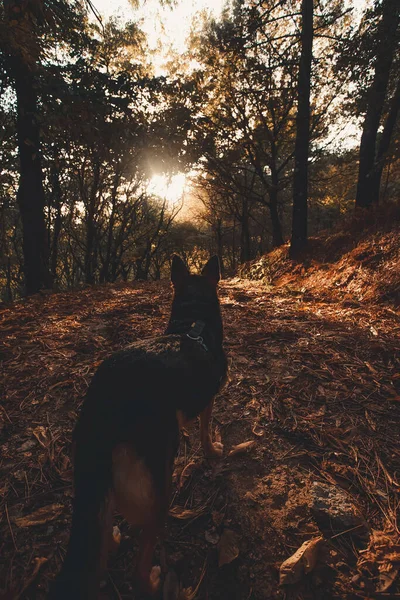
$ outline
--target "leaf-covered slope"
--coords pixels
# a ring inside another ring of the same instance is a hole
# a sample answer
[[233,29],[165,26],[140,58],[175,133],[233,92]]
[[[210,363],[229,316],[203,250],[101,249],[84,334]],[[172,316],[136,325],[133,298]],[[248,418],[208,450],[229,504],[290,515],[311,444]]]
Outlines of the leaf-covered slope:
[[288,259],[288,245],[283,246],[244,266],[240,271],[240,276],[263,281],[278,288],[284,288],[302,294],[311,294],[317,298],[354,301],[359,302],[387,302],[398,306],[400,302],[400,223],[395,215],[394,221],[382,228],[369,227],[363,232],[351,226],[337,233],[325,234],[310,240],[308,252],[301,263],[296,263]]

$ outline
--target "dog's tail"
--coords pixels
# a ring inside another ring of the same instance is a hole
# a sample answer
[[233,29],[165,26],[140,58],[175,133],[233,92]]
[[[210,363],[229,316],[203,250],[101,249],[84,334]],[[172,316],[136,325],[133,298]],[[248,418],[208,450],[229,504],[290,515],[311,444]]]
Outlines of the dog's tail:
[[110,504],[110,493],[112,485],[112,452],[106,440],[100,437],[96,431],[90,430],[80,422],[75,434],[74,481],[74,496],[71,532],[66,555],[61,571],[50,589],[49,600],[90,600],[98,597],[99,582],[101,571],[105,566],[104,562],[107,551],[107,535],[112,529],[112,508]]

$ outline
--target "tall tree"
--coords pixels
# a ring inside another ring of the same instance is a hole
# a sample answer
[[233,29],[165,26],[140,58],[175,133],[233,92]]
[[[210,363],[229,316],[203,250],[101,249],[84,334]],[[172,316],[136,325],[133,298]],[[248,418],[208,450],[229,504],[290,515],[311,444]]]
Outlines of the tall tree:
[[43,17],[41,3],[26,2],[22,0],[4,0],[4,9],[6,28],[6,35],[2,42],[9,74],[13,81],[17,102],[17,133],[20,164],[20,175],[17,199],[20,211],[23,231],[23,245],[25,284],[27,294],[31,294],[51,285],[51,281],[48,262],[48,245],[44,211],[45,199],[43,186],[38,119],[38,105],[36,83],[36,70],[39,53],[36,24]]
[[398,73],[397,83],[394,95],[391,100],[389,109],[381,136],[377,151],[375,165],[371,177],[371,194],[374,202],[378,202],[379,198],[380,186],[384,165],[390,146],[390,144],[400,110],[400,73]]
[[384,154],[389,146],[391,134],[397,117],[399,98],[395,95],[392,108],[389,114],[382,141],[382,145],[378,153],[378,160],[376,164],[376,151],[377,137],[386,97],[393,60],[399,44],[398,35],[398,30],[400,19],[400,4],[398,0],[383,0],[381,4],[376,7],[383,12],[377,31],[377,44],[373,79],[367,97],[367,106],[363,125],[359,157],[359,170],[356,200],[356,207],[368,207],[379,200],[379,187],[382,170],[381,165]]
[[308,165],[310,134],[310,103],[311,71],[313,40],[313,0],[302,0],[301,54],[298,81],[298,102],[296,122],[296,134],[294,168],[293,195],[293,209],[292,232],[290,251],[290,256],[295,259],[305,248],[307,244],[307,225]]

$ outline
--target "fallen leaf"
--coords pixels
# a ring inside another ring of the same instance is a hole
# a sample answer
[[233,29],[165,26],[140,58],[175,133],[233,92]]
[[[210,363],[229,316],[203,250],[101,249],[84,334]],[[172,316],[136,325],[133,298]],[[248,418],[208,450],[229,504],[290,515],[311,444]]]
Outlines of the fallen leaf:
[[[73,380],[69,379],[70,380],[61,381],[57,382],[51,386],[49,386],[48,390],[51,391],[61,386],[67,385],[69,384],[73,384],[74,382]],[[99,361],[99,363],[101,362],[103,361]]]
[[36,446],[36,442],[33,440],[28,440],[22,444],[18,449],[18,452],[25,452],[30,450]]
[[52,447],[52,439],[51,434],[49,429],[43,426],[39,426],[32,430],[33,435],[42,447],[47,450],[49,459],[52,461],[54,460],[54,450]]
[[194,518],[198,516],[202,513],[202,509],[185,509],[179,506],[175,506],[170,509],[169,513],[172,517],[183,520]]
[[379,583],[377,587],[377,592],[383,593],[388,591],[395,581],[399,573],[399,569],[397,566],[396,568],[392,567],[390,571],[380,572],[379,577]]
[[264,435],[265,431],[262,427],[255,424],[252,429],[252,433],[258,437],[262,437]]
[[186,588],[183,589],[181,594],[179,598],[179,600],[194,600],[196,597],[199,590],[201,584],[204,578],[206,572],[207,560],[205,560],[199,580],[195,588],[193,589],[192,587]]
[[215,528],[211,528],[213,529],[207,530],[205,531],[204,536],[206,540],[210,543],[214,545],[217,545],[220,539],[220,537]]
[[218,425],[215,429],[214,436],[214,441],[218,443],[221,443],[222,441],[221,433],[219,428]]
[[372,366],[369,362],[365,361],[364,362],[364,363],[367,367],[370,372],[375,375],[378,374],[377,370],[373,367]]
[[233,456],[235,455],[244,453],[251,449],[256,443],[256,441],[255,440],[251,440],[249,441],[243,442],[233,447],[228,454],[228,456]]
[[120,530],[118,526],[113,526],[112,537],[112,539],[110,543],[111,548],[111,552],[112,551],[116,552],[119,547],[122,538]]
[[226,564],[229,564],[239,556],[239,552],[238,541],[239,543],[238,535],[233,531],[229,529],[225,529],[222,534],[220,540],[218,544],[218,566],[221,567]]
[[320,535],[319,537],[313,538],[303,543],[302,545],[293,555],[283,562],[280,568],[280,585],[288,585],[296,583],[301,580],[304,574],[311,572],[314,568],[318,559],[320,548],[324,539]]
[[193,473],[196,469],[198,465],[195,461],[190,461],[184,468],[181,473],[179,479],[179,489],[182,489],[185,484],[187,480]]
[[48,434],[48,429],[42,426],[37,426],[32,432],[34,436],[42,447],[46,448],[50,445],[51,441],[51,439]]
[[30,587],[36,578],[42,566],[48,562],[48,559],[44,557],[36,557],[33,562],[34,562],[34,567],[33,571],[31,575],[25,582],[20,592],[14,598],[14,600],[17,600],[25,595],[26,590]]
[[46,524],[46,523],[55,519],[63,512],[64,505],[58,504],[53,504],[42,507],[30,514],[23,517],[19,517],[13,518],[13,522],[19,527],[27,527]]

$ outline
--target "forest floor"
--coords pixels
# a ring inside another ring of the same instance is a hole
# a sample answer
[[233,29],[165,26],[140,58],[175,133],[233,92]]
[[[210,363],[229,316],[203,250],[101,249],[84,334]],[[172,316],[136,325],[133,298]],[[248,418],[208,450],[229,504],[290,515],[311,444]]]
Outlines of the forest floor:
[[[400,484],[400,314],[392,305],[306,294],[301,290],[267,286],[263,282],[235,279],[222,282],[220,292],[231,378],[215,403],[213,428],[224,444],[224,458],[207,463],[200,448],[197,423],[183,433],[174,475],[174,490],[164,543],[168,571],[163,599],[192,598],[207,600],[262,600],[278,598],[400,598],[397,576],[400,566],[398,515]],[[71,514],[71,433],[85,390],[96,367],[110,353],[144,337],[162,332],[167,322],[171,300],[170,284],[158,283],[107,286],[31,298],[0,310],[0,323],[3,401],[0,411],[0,599],[43,599],[49,583],[60,567],[68,539]],[[122,536],[121,548],[111,560],[101,593],[102,599],[138,598],[132,590],[136,543],[127,524],[116,517]],[[279,566],[307,540],[321,536],[309,555],[297,562],[285,580],[292,585],[279,586]]]

